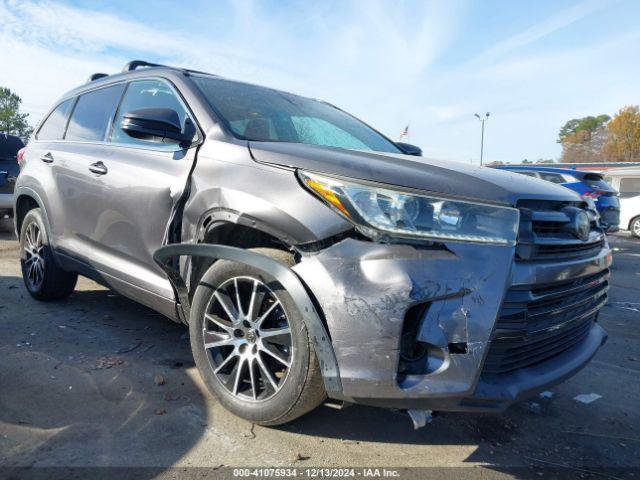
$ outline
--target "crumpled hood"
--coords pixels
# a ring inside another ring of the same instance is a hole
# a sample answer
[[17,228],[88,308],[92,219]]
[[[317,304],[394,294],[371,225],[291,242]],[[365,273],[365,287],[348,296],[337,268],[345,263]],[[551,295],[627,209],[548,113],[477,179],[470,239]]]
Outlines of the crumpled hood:
[[515,206],[518,199],[544,199],[566,201],[579,201],[580,197],[569,189],[541,180],[519,174],[491,168],[474,166],[452,161],[441,161],[407,155],[356,151],[327,147],[294,143],[272,142],[258,142],[250,141],[249,147],[255,161],[333,175],[347,177],[422,190],[433,193]]

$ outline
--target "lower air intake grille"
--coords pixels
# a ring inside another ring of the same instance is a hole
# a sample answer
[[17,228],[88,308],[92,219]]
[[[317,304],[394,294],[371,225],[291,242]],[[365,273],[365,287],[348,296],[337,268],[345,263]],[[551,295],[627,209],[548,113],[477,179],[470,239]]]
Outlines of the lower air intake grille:
[[483,375],[498,375],[534,365],[549,359],[578,344],[586,337],[602,306],[606,303],[608,286],[609,271],[605,270],[593,275],[549,285],[521,286],[513,287],[508,291],[502,306],[484,367]]

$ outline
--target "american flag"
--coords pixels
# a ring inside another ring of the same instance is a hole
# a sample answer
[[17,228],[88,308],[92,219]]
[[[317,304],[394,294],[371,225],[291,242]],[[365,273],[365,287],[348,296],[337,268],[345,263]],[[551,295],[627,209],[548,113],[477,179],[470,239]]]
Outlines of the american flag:
[[407,139],[409,136],[409,123],[405,128],[400,135],[399,139],[402,140],[403,138]]

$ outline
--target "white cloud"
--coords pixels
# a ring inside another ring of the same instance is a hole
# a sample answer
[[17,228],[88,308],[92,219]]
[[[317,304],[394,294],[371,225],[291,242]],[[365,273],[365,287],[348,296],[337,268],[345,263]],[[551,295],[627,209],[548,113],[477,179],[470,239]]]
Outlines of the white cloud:
[[609,0],[590,0],[572,6],[555,13],[541,22],[533,25],[521,32],[497,43],[485,51],[476,58],[474,63],[481,62],[486,62],[508,54],[531,44],[560,30],[565,28],[587,16],[608,6],[611,6],[613,2]]
[[[470,12],[468,1],[395,1],[379,0],[305,3],[295,2],[286,8],[251,0],[198,5],[192,9],[205,17],[201,22],[180,20],[171,28],[130,15],[103,12],[39,0],[0,0],[0,84],[18,92],[35,122],[62,93],[85,81],[89,74],[99,71],[115,72],[133,58],[183,65],[331,101],[395,138],[409,121],[413,141],[422,146],[427,155],[465,161],[478,158],[479,126],[472,113],[490,110],[492,115],[487,127],[486,149],[488,159],[511,160],[555,156],[560,152],[555,140],[559,126],[573,116],[596,113],[612,113],[625,103],[638,102],[640,66],[628,60],[640,51],[637,33],[618,32],[606,42],[596,36],[578,41],[578,47],[535,50],[536,43],[574,25],[610,5],[598,0],[590,0],[548,15],[546,19],[494,44],[465,64],[445,61],[467,32]],[[162,14],[171,19],[173,6],[165,6]]]
[[[0,71],[0,82],[16,90],[24,97],[26,109],[38,116],[64,91],[83,81],[93,71],[115,71],[133,55],[210,70],[224,75],[293,90],[331,100],[353,99],[364,88],[370,96],[395,84],[409,84],[445,50],[456,30],[456,21],[464,4],[447,7],[436,1],[419,3],[417,9],[424,20],[417,22],[409,33],[412,18],[403,11],[397,14],[384,0],[371,0],[365,5],[355,1],[345,6],[352,14],[345,16],[322,7],[313,10],[311,18],[294,9],[278,16],[264,10],[261,4],[249,1],[232,3],[227,28],[215,39],[213,31],[188,32],[178,29],[167,30],[146,25],[110,14],[43,1],[0,2],[0,42],[7,47],[1,51],[3,67]],[[317,40],[307,42],[303,36],[291,38],[292,29],[297,36],[305,32]],[[397,16],[393,22],[387,21],[390,12]],[[41,81],[45,71],[47,82]],[[332,78],[332,82],[324,82],[324,78]]]

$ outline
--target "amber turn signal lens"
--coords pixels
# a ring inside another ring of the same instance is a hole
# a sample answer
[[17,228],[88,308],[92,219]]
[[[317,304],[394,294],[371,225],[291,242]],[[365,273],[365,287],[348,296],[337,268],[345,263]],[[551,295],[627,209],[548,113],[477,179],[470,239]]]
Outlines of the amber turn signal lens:
[[325,185],[319,182],[309,178],[305,178],[305,182],[309,188],[316,192],[319,196],[339,210],[342,213],[348,217],[351,216],[347,210],[344,207],[337,196],[336,196],[335,192]]

